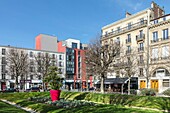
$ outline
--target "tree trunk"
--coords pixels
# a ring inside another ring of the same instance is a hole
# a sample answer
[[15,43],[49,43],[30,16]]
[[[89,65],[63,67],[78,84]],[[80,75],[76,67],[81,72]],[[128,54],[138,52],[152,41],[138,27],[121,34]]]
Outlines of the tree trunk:
[[128,95],[130,95],[130,77],[127,79],[129,79],[128,86]]
[[101,93],[104,93],[104,75],[102,75],[101,78],[101,88],[100,86],[101,90]]
[[121,92],[123,95],[123,90],[124,84],[122,84],[121,87]]
[[18,76],[16,76],[16,82],[15,80],[16,88],[18,88]]
[[149,87],[149,80],[148,76],[146,80],[147,84],[147,90]]

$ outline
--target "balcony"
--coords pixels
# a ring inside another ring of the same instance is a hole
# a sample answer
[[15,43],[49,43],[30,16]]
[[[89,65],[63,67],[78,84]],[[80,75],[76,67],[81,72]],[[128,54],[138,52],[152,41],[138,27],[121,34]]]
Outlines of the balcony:
[[131,52],[131,50],[126,50],[126,54],[130,54]]
[[156,40],[151,40],[151,43],[159,42],[159,39],[154,39]]
[[139,67],[140,66],[144,65],[144,60],[139,60],[138,63]]
[[144,51],[144,47],[140,47],[139,49],[138,47],[138,52],[143,52]]
[[166,37],[168,38],[160,38],[155,40],[151,40],[151,45],[158,44],[166,43],[170,43],[169,39],[170,41],[170,36]]
[[137,42],[142,41],[145,39],[145,34],[140,34],[142,35],[136,35],[136,40]]
[[142,21],[144,22],[138,22],[131,25],[131,27],[127,26],[115,31],[110,32],[105,35],[102,35],[101,37],[102,39],[100,40],[102,40],[116,36],[121,35],[119,34],[124,34],[133,30],[139,29],[140,28],[148,26],[147,25],[147,20]]
[[161,60],[170,60],[170,56],[163,56],[165,57],[160,57]]
[[155,61],[159,61],[159,58],[151,58],[151,62]]
[[127,44],[131,43],[131,39],[126,39],[126,44]]

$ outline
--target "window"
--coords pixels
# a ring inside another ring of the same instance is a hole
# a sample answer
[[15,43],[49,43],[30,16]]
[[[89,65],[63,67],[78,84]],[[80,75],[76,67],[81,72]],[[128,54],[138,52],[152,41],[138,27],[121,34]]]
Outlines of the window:
[[55,61],[53,61],[55,60],[51,61],[51,65],[54,66],[55,66]]
[[38,56],[39,59],[41,57],[41,53],[39,51]]
[[116,77],[119,77],[120,73],[119,71],[116,71]]
[[38,80],[41,80],[42,76],[41,78],[41,75],[38,75]]
[[144,62],[143,61],[143,55],[140,55],[139,58],[140,63]]
[[139,43],[139,51],[143,51],[144,49],[144,44],[143,43]]
[[72,47],[73,49],[77,48],[77,43],[73,43],[72,41]]
[[139,75],[142,76],[143,76],[143,68],[139,68]]
[[130,57],[127,57],[128,64],[132,63],[131,62]]
[[131,23],[132,22],[128,23],[128,29],[131,29]]
[[6,58],[4,57],[2,57],[2,64],[6,64]]
[[114,29],[111,29],[112,34],[114,31]]
[[120,37],[117,37],[116,42],[118,44],[120,44]]
[[129,46],[127,46],[127,52],[130,53],[131,51],[131,47]]
[[36,71],[41,72],[41,67],[38,67],[38,70]]
[[128,34],[127,36],[128,38],[127,37],[127,42],[131,42],[131,34]]
[[163,32],[163,40],[170,38],[168,36],[168,29],[164,29]]
[[154,20],[154,24],[157,24],[158,22],[158,20]]
[[6,49],[2,49],[2,55],[5,55],[6,53]]
[[62,70],[63,69],[59,68],[59,73],[62,74]]
[[152,48],[152,57],[153,59],[157,59],[158,57],[158,48],[154,48],[153,50]]
[[32,80],[33,79],[33,75],[30,75],[30,79]]
[[6,72],[6,67],[7,66],[3,65],[0,67],[2,68],[1,72],[4,73]]
[[106,30],[105,34],[107,37],[108,32]]
[[30,72],[34,72],[34,67],[31,66],[30,68]]
[[2,74],[2,79],[6,79],[6,75],[4,74]]
[[153,41],[158,41],[158,32],[156,31],[154,32],[153,33]]
[[163,84],[162,82],[163,86],[164,87],[169,87],[169,79],[163,79]]
[[30,60],[30,65],[34,65],[34,60]]
[[166,17],[163,17],[163,21],[166,21]]
[[80,55],[80,51],[78,51],[78,55]]
[[140,38],[144,37],[143,36],[143,30],[140,30],[139,32],[140,34]]
[[33,57],[33,52],[30,52],[30,57]]
[[59,55],[59,60],[62,60],[62,55]]
[[141,18],[140,20],[140,24],[143,25],[144,23],[144,18]]
[[167,58],[169,55],[169,46],[163,46],[162,49],[162,58]]
[[59,62],[59,66],[62,67],[63,67],[63,63],[61,62]]
[[52,54],[52,58],[55,59],[55,54]]
[[13,75],[11,75],[11,79],[15,79],[15,76]]
[[117,27],[118,34],[120,31],[120,27]]

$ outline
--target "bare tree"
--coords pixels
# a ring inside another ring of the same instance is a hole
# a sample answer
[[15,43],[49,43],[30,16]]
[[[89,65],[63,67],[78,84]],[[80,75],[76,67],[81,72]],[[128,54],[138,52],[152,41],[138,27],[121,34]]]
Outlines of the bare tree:
[[128,94],[130,94],[130,81],[132,76],[133,78],[136,74],[137,77],[139,71],[138,64],[138,55],[136,49],[134,48],[130,50],[126,50],[122,48],[121,49],[121,54],[117,62],[116,63],[115,68],[116,66],[119,71],[122,77],[128,77]]
[[86,61],[87,67],[87,72],[93,75],[98,76],[100,77],[101,81],[101,92],[104,93],[104,80],[108,72],[112,72],[114,70],[113,65],[114,67],[113,63],[115,59],[115,57],[120,51],[119,52],[120,48],[119,43],[110,43],[108,46],[108,43],[101,44],[100,39],[101,38],[96,38],[95,40],[91,41],[90,45],[89,43],[88,49],[86,53],[86,57],[87,57]]
[[22,50],[20,49],[10,49],[8,53],[7,52],[7,57],[6,62],[7,60],[7,65],[9,72],[8,70],[9,75],[14,76],[15,78],[15,87],[18,88],[19,82],[18,83],[19,78],[22,78],[20,77],[28,74],[28,64],[29,66],[28,59],[28,54]]
[[[52,64],[54,67],[55,63],[55,58],[51,57],[48,53],[42,54],[43,53],[39,53],[33,57],[35,57],[35,58],[37,70],[36,73],[37,76],[41,76],[42,78],[42,80],[44,80],[44,78],[47,74],[48,73],[48,69]],[[43,90],[45,89],[45,85],[43,81],[42,81],[43,88],[42,86]]]

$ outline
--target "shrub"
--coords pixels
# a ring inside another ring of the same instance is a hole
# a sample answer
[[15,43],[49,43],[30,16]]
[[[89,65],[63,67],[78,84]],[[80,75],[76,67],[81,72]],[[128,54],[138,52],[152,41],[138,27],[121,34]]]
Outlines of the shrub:
[[170,88],[166,90],[162,93],[165,95],[170,96]]
[[156,91],[154,89],[150,89],[144,88],[146,89],[141,89],[139,95],[146,96],[155,96],[156,95]]

